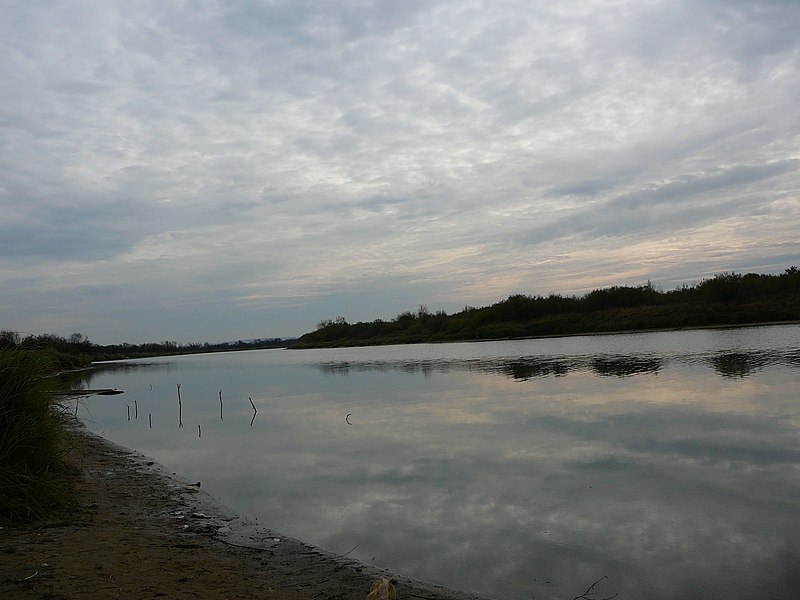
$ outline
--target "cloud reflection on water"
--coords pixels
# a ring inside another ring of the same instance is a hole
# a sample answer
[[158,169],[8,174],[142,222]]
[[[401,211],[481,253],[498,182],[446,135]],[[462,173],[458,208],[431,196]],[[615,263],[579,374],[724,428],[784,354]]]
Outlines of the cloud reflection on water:
[[[800,535],[800,471],[797,354],[790,349],[752,351],[731,345],[714,351],[554,354],[543,356],[392,358],[397,349],[357,351],[241,355],[237,357],[181,357],[165,367],[102,371],[96,376],[131,395],[93,400],[91,408],[110,439],[141,450],[193,479],[240,511],[256,516],[276,529],[343,554],[358,544],[351,556],[448,585],[513,599],[573,597],[602,575],[608,575],[605,589],[627,598],[792,598],[798,588],[796,540]],[[124,405],[134,400],[159,416],[154,430],[124,420]],[[175,378],[182,380],[186,429],[178,431],[174,422]],[[218,421],[218,388],[226,388],[225,422]],[[260,409],[251,429],[250,394]],[[203,422],[203,438],[191,434],[192,425]]]

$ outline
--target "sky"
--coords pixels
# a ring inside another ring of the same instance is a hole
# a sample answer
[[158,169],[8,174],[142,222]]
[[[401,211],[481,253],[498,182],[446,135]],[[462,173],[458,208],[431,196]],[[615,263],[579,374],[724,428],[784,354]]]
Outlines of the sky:
[[800,259],[800,1],[677,0],[309,1],[0,1],[0,329],[62,335],[80,332],[96,343],[195,342],[295,336],[314,329],[320,320],[342,316],[351,322],[387,319],[420,306],[449,312],[495,303],[511,294],[580,294],[605,286],[654,284],[666,290],[726,271],[780,273]]

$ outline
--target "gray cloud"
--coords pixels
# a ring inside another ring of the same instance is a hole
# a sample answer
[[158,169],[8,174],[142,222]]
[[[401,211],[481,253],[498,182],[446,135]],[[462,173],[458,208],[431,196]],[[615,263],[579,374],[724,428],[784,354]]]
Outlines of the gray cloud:
[[[361,312],[349,318],[369,319],[425,303],[450,310],[494,301],[512,292],[573,292],[634,280],[670,284],[749,264],[781,269],[800,259],[796,241],[798,133],[797,6],[784,2],[525,3],[521,2],[298,3],[162,5],[86,2],[10,7],[0,27],[0,168],[5,175],[0,185],[0,269],[3,287],[24,268],[37,273],[29,286],[14,291],[14,305],[52,293],[52,303],[70,286],[109,285],[145,305],[159,305],[169,281],[195,280],[188,293],[201,309],[209,300],[227,307],[221,326],[233,337],[251,337],[253,318],[236,318],[239,298],[259,299],[260,326],[277,335],[299,334],[351,302]],[[98,296],[91,312],[122,324],[134,342],[139,314],[106,305]],[[4,328],[48,328],[46,316],[21,309],[5,314]],[[207,335],[180,319],[170,319],[171,337],[190,339]],[[373,294],[368,306],[352,289],[405,289],[403,296]],[[71,329],[89,324],[77,313],[63,314]],[[209,283],[225,272],[229,295]],[[295,314],[279,307],[316,299]],[[99,325],[93,338],[107,339],[111,332]]]

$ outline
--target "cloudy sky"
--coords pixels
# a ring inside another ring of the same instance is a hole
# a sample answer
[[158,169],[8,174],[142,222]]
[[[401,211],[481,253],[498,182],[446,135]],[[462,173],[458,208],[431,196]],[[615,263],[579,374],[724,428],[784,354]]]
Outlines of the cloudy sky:
[[302,334],[323,318],[386,319],[423,304],[450,312],[495,302],[511,294],[577,294],[606,285],[655,283],[666,289],[725,271],[779,272],[800,261],[800,7],[797,1],[672,0],[512,1],[359,1],[19,2],[1,0],[0,31],[0,328],[37,333],[84,333],[95,342],[209,341]]

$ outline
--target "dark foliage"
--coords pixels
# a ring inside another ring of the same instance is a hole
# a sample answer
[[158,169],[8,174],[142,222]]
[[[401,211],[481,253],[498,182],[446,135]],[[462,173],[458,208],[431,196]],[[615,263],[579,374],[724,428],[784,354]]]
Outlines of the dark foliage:
[[721,273],[694,286],[685,286],[666,292],[659,291],[649,283],[639,287],[619,286],[595,290],[581,297],[557,295],[535,296],[516,294],[490,306],[481,308],[465,307],[463,311],[448,316],[443,310],[432,314],[422,305],[417,312],[405,311],[389,322],[380,320],[351,324],[341,317],[320,322],[316,330],[300,337],[295,347],[313,347],[497,339],[672,328],[746,324],[800,320],[800,270],[793,266],[779,275]]

